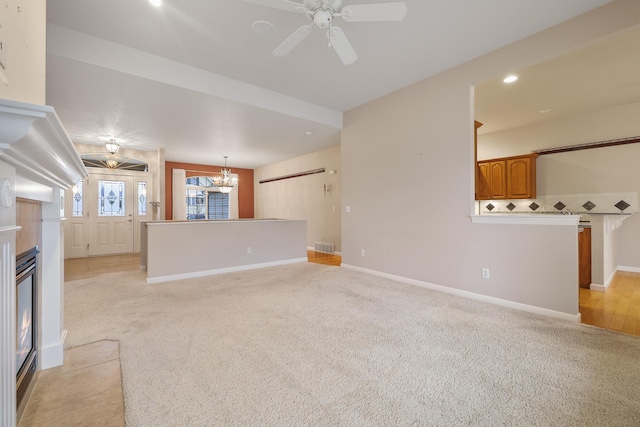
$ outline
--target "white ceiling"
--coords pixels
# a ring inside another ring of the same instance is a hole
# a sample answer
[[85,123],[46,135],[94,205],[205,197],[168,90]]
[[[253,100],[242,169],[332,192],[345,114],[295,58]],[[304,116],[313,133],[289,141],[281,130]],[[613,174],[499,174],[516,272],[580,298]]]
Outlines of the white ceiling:
[[[166,160],[219,165],[226,154],[231,167],[255,168],[339,144],[343,112],[491,51],[609,2],[605,0],[406,0],[408,12],[404,22],[339,23],[360,57],[353,65],[343,65],[319,29],[283,59],[272,56],[271,51],[306,21],[303,16],[238,0],[164,0],[163,8],[155,8],[146,0],[48,0],[47,103],[53,106],[74,142],[100,145],[100,139],[110,135],[123,139],[122,147],[146,150],[165,149]],[[267,36],[256,34],[250,27],[258,20],[272,22],[277,32]],[[345,4],[381,3],[377,0],[345,0]]]
[[635,26],[591,43],[561,57],[515,72],[519,78],[516,82],[507,85],[502,81],[505,76],[500,76],[490,81],[475,86],[475,119],[484,124],[477,133],[487,134],[578,114],[634,103],[640,102],[640,30],[640,26]]

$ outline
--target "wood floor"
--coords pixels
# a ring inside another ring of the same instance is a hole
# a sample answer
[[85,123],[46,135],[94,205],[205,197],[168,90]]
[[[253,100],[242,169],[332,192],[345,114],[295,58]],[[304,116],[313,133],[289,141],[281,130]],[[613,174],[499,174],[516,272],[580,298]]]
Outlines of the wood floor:
[[[126,254],[120,255],[73,259],[65,260],[65,281],[75,280],[93,277],[112,272],[118,272],[135,271],[139,270],[140,258],[139,254]],[[318,263],[328,265],[340,266],[341,262],[341,256],[337,255],[312,251],[308,249],[307,254],[309,262]]]
[[69,259],[65,260],[64,268],[65,270],[65,281],[75,280],[98,276],[112,272],[119,272],[136,271],[140,269],[140,258],[139,254],[125,254],[119,255],[93,257],[87,258]]
[[308,250],[307,254],[309,262],[319,263],[321,264],[339,266],[341,265],[341,256],[337,255],[319,252]]
[[633,335],[640,336],[640,273],[618,272],[610,285],[604,292],[585,289],[580,289],[579,303],[582,322],[588,324]]

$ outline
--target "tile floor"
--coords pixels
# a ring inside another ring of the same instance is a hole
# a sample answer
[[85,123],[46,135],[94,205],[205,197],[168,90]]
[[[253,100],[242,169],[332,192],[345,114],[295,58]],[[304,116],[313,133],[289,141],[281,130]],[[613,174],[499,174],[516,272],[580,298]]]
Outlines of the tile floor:
[[20,420],[19,427],[43,426],[101,426],[108,427],[125,425],[123,396],[120,364],[119,345],[118,341],[100,341],[94,343],[65,350],[63,366],[41,371],[30,399]]

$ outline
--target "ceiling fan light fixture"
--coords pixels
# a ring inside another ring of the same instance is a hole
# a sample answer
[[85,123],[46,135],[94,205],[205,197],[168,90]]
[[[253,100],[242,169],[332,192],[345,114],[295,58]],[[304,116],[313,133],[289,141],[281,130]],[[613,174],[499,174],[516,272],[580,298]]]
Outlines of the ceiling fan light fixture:
[[344,65],[349,65],[357,60],[358,56],[345,34],[339,27],[335,26],[334,18],[339,18],[347,22],[378,22],[401,21],[405,18],[407,10],[406,1],[396,1],[380,3],[351,5],[343,7],[343,0],[302,0],[302,3],[289,0],[244,0],[247,2],[305,15],[311,22],[300,27],[271,52],[274,56],[281,57],[286,55],[309,35],[313,27],[327,30],[327,36],[329,40],[329,47],[333,47]]
[[319,10],[314,13],[313,17],[313,21],[318,28],[325,29],[329,28],[331,25],[332,17],[331,12],[324,10]]

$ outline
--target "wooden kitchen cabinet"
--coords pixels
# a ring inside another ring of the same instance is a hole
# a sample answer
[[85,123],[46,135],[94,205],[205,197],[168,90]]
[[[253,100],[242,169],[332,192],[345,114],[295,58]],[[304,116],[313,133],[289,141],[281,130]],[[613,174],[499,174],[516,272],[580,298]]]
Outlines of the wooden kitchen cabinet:
[[478,180],[476,184],[476,200],[501,199],[506,199],[507,193],[507,172],[506,162],[503,160],[497,160],[495,161],[486,161],[478,162]]
[[592,280],[592,276],[591,272],[592,268],[591,255],[591,227],[580,227],[578,235],[578,244],[579,266],[579,287],[589,289]]
[[522,199],[535,198],[536,194],[536,159],[537,155],[528,155],[507,159],[507,199]]
[[497,159],[484,160],[477,162],[476,200],[519,199],[536,198],[536,162],[537,154],[531,154]]

